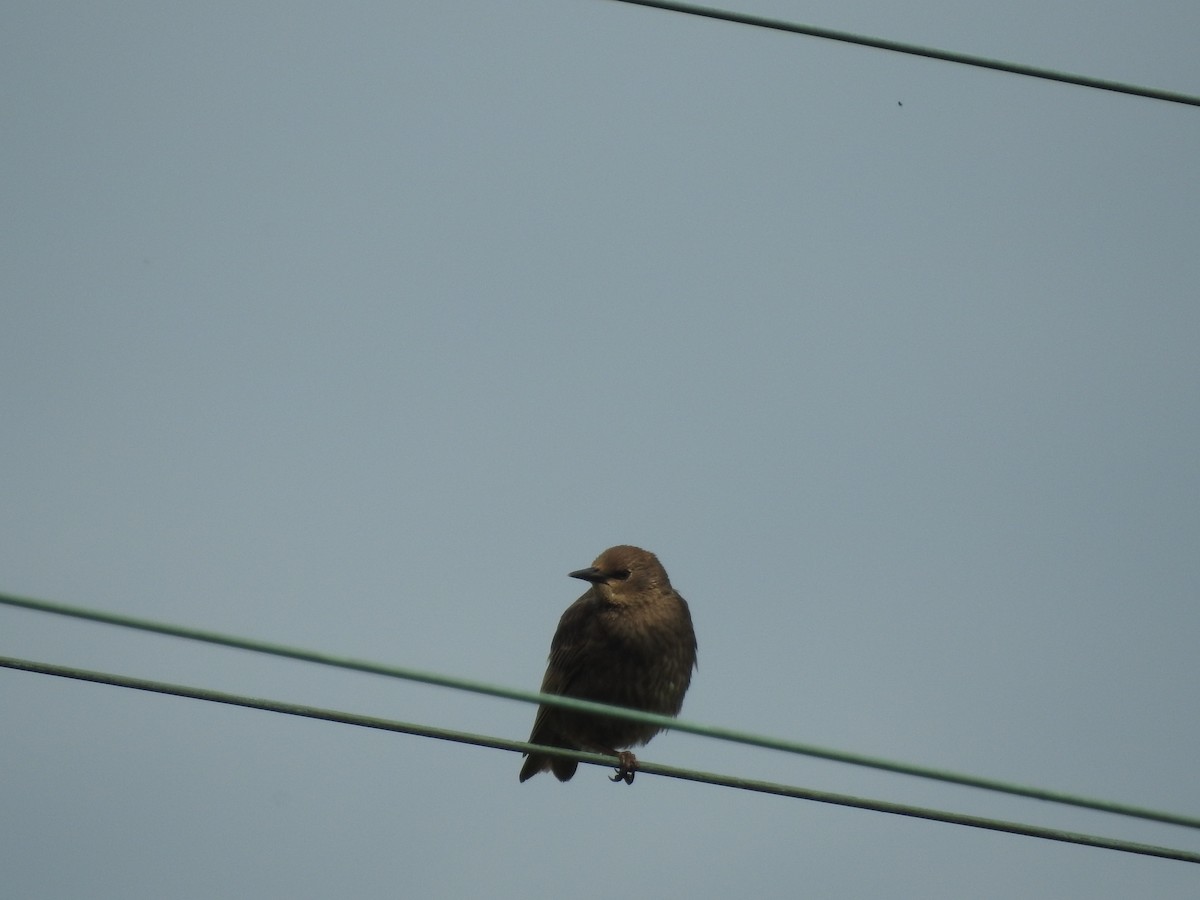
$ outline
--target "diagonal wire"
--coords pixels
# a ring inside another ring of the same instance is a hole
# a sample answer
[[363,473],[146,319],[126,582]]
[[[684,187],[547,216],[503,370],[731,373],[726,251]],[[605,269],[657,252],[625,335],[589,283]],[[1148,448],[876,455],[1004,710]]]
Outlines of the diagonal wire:
[[1177,103],[1200,106],[1200,97],[1173,91],[1139,86],[1113,80],[1101,79],[972,55],[861,35],[721,9],[665,0],[615,0],[619,2],[781,31],[976,67],[1096,89],[1133,95]]
[[407,668],[351,658],[102,611],[0,593],[0,604],[23,608],[336,667],[503,698],[611,716],[721,740],[982,789],[1191,828],[1200,828],[1199,817],[1147,808],[933,768],[719,727],[699,724],[660,715],[568,697],[515,689]]
[[[33,661],[0,657],[0,667],[126,688],[358,726],[523,753],[532,752],[570,758],[593,765],[612,766],[618,762],[617,757],[522,742],[333,710],[136,678]],[[1050,828],[851,796],[638,761],[638,771],[672,778],[861,809],[1110,850],[1200,864],[1200,853]]]

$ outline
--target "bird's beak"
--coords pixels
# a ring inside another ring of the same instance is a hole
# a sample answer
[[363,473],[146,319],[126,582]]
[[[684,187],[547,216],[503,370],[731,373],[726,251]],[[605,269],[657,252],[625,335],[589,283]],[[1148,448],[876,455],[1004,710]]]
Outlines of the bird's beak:
[[569,573],[569,577],[576,578],[594,583],[598,583],[606,580],[604,573],[596,567],[590,567],[574,571]]

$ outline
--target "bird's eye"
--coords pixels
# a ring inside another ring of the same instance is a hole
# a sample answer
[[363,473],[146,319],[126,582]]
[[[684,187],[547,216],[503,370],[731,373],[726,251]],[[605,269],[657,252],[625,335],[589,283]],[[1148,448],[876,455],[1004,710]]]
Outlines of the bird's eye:
[[612,573],[612,577],[616,580],[625,581],[630,577],[631,573],[629,569],[619,569]]

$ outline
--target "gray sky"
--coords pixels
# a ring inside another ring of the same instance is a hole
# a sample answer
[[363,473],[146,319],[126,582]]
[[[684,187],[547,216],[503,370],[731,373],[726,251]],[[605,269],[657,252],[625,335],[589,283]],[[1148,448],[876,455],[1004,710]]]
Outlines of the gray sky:
[[[517,687],[536,688],[557,617],[582,587],[565,576],[614,543],[655,550],[693,609],[701,653],[684,717],[869,754],[1195,814],[1200,566],[1200,168],[1200,115],[1193,109],[594,0],[213,5],[8,3],[0,17],[3,98],[0,362],[0,589]],[[1195,898],[1197,867],[642,776],[630,789],[588,766],[567,786],[545,776],[519,786],[516,755],[14,672],[0,672],[0,806],[5,810],[0,870],[12,898],[807,896],[837,898]],[[1192,2],[738,3],[744,11],[1193,93],[1200,91],[1200,6]],[[523,739],[532,707],[0,608],[0,653]],[[1198,834],[672,733],[641,751],[643,759],[1195,849]]]

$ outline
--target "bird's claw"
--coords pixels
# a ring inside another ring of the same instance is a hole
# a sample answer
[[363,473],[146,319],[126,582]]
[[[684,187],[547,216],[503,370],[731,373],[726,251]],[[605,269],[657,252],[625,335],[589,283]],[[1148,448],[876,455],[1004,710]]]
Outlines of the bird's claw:
[[622,751],[616,754],[619,761],[619,765],[614,775],[609,777],[612,782],[618,782],[623,781],[627,784],[631,785],[633,783],[636,770],[637,762],[635,755],[631,752],[627,751]]

